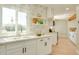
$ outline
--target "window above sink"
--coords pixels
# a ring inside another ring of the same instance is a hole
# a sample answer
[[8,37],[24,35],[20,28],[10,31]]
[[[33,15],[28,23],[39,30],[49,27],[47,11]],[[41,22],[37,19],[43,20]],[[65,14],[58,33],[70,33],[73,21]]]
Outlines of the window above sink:
[[27,30],[27,12],[23,11],[22,12],[19,8],[18,12],[16,8],[14,9],[6,7],[1,7],[0,11],[1,10],[2,10],[2,14],[1,12],[2,17],[0,27],[1,25],[0,30],[0,36],[14,36],[18,33],[21,34],[25,34]]

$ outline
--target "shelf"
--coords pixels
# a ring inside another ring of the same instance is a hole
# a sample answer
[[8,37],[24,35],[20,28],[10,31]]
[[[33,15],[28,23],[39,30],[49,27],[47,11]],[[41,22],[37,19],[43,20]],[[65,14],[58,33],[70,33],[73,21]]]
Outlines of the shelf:
[[71,29],[70,27],[70,32],[75,32],[76,31],[76,27],[72,27]]
[[76,19],[76,14],[75,14],[71,16],[70,16],[68,20],[71,21]]

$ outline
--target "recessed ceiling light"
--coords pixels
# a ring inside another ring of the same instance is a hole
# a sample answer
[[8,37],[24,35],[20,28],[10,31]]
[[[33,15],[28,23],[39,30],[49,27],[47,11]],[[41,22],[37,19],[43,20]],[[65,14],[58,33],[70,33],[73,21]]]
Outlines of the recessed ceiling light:
[[66,10],[69,10],[69,8],[66,8]]

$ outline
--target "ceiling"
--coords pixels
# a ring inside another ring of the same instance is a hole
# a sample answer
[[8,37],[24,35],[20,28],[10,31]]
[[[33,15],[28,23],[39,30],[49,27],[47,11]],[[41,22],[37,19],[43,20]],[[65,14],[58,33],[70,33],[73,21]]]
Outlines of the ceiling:
[[[35,6],[40,5],[44,7],[47,7],[52,8],[53,12],[54,10],[54,15],[69,14],[70,12],[70,14],[75,12],[75,11],[77,4],[28,4],[31,5],[37,5]],[[10,4],[12,5],[8,4],[3,4],[6,6],[14,6],[27,7],[27,4]],[[69,10],[66,10],[66,8],[69,8]]]
[[[54,13],[54,18],[57,19],[65,19],[69,17],[69,16],[74,14],[75,12],[76,14],[76,6],[78,6],[78,4],[30,4],[33,5],[37,5],[35,6],[39,5],[45,7],[51,8]],[[23,5],[21,6],[27,6],[25,5],[27,4]],[[67,9],[68,9],[68,10],[67,11]]]
[[77,4],[44,4],[41,6],[52,8],[54,12],[54,17],[57,19],[64,19],[68,17],[70,15],[74,14],[76,12],[76,8]]
[[[75,12],[75,9],[77,5],[75,4],[45,4],[41,6],[50,7],[53,9],[54,9],[54,15],[62,14],[67,13],[71,13]],[[69,8],[69,10],[66,10],[66,8]]]
[[[68,17],[70,15],[74,14],[76,11],[76,6],[78,6],[78,4],[30,4],[33,5],[39,5],[45,7],[51,8],[54,12],[54,17],[57,19],[64,19]],[[18,4],[20,5],[15,4],[15,6],[26,7],[28,5],[26,4]],[[66,10],[66,8],[69,8],[69,10]],[[14,4],[13,3],[13,5],[14,5]]]

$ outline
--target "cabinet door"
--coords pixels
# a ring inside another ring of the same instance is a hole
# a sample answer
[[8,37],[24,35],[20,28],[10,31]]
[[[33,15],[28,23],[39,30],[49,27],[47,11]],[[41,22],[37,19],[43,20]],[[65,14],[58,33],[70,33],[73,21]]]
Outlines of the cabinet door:
[[33,40],[29,40],[25,42],[25,54],[28,55],[36,55],[36,47],[37,43],[36,45],[36,39],[31,39]]
[[52,45],[50,43],[50,39],[46,38],[44,38],[44,45],[45,51],[44,49],[45,53],[44,51],[45,54],[50,54],[52,49]]
[[44,53],[44,48],[45,50],[44,45],[44,40],[42,39],[38,39],[37,42],[37,54],[39,55],[43,55]]
[[[50,43],[51,40],[48,38],[43,38],[45,39],[44,46],[46,49],[45,48],[46,54],[50,54],[52,50],[52,42]],[[47,44],[46,45],[46,43],[47,43]]]
[[6,44],[6,47],[7,55],[22,55],[24,52],[23,48],[24,44],[24,42],[12,42],[14,43],[10,43]]
[[71,35],[69,37],[72,42],[76,44],[76,38],[77,40],[76,33],[74,32],[70,32],[69,34]]
[[42,39],[38,39],[37,42],[37,53],[38,55],[42,55],[49,54],[51,49],[49,44],[49,40],[46,39],[48,38],[44,38]]
[[3,45],[4,46],[0,46],[0,55],[6,55],[6,47]]
[[49,37],[50,41],[51,46],[52,45],[56,45],[57,41],[57,34],[53,34],[53,35]]
[[13,48],[15,49],[7,50],[7,55],[23,55],[23,48]]

